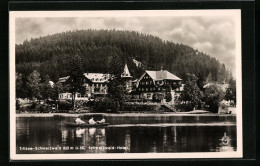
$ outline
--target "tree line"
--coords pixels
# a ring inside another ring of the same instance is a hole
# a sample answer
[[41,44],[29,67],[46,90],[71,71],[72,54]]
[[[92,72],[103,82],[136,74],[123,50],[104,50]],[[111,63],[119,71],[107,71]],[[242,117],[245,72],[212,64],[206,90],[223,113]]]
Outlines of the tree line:
[[[35,70],[31,73],[24,79],[21,74],[16,73],[16,98],[27,98],[40,101],[41,100],[47,101],[50,99],[58,103],[58,97],[59,93],[64,92],[70,92],[72,95],[72,102],[71,107],[74,111],[75,107],[75,97],[77,93],[85,94],[85,90],[84,84],[86,80],[83,70],[82,59],[77,55],[70,57],[69,66],[68,64],[67,68],[69,72],[69,78],[65,81],[65,85],[58,82],[55,83],[51,81],[48,75],[43,78],[41,77],[39,72]],[[213,112],[217,112],[220,102],[224,99],[234,102],[235,105],[236,101],[236,82],[231,77],[228,87],[224,92],[217,84],[213,84],[206,88],[204,86],[200,86],[200,81],[196,75],[187,73],[184,82],[185,85],[180,97],[177,101],[176,107],[185,110],[200,109],[204,105],[208,106],[208,109]],[[121,74],[123,71],[123,63],[119,56],[113,56],[108,62],[107,69],[111,75],[109,79],[108,90],[108,98],[104,98],[96,99],[97,102],[94,102],[93,108],[96,108],[96,110],[105,110],[109,108],[113,110],[122,108],[124,105],[125,90],[124,87],[124,81],[121,76]],[[172,96],[169,96],[170,93],[166,93],[166,101],[168,102],[172,100]],[[153,96],[153,102],[160,102],[162,99],[155,101]]]
[[215,113],[218,112],[218,109],[221,103],[224,99],[227,101],[233,102],[233,105],[236,105],[236,81],[232,78],[230,79],[228,83],[228,87],[226,89],[220,88],[221,84],[213,83],[206,87],[202,86],[203,87],[199,86],[200,83],[198,77],[193,74],[191,74],[187,73],[186,76],[185,85],[180,97],[177,102],[177,108],[183,109],[187,111],[187,110],[200,109],[204,106],[205,107],[206,106],[208,110]]
[[[127,63],[130,71],[134,78],[138,78],[142,73],[144,69],[156,70],[165,69],[183,79],[186,79],[186,73],[195,74],[201,82],[213,81],[218,82],[229,81],[231,74],[226,67],[214,58],[206,54],[181,43],[174,43],[169,41],[165,41],[155,36],[144,34],[134,31],[104,30],[97,30],[89,29],[87,30],[81,30],[64,32],[24,41],[23,44],[16,45],[16,72],[21,74],[26,77],[34,70],[36,70],[43,76],[48,75],[50,79],[56,82],[61,77],[67,76],[69,72],[67,68],[69,64],[69,58],[77,54],[82,58],[83,72],[97,72],[108,73],[107,63],[112,57],[117,56]],[[134,64],[132,58],[142,63],[142,68],[138,67]]]

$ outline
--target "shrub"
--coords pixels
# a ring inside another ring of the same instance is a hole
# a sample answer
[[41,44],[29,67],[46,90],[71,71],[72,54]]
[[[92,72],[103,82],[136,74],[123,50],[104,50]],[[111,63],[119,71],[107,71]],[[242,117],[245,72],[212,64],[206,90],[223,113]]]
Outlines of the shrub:
[[93,107],[94,105],[94,101],[89,100],[89,101],[83,103],[83,106],[86,107]]
[[96,98],[93,103],[93,111],[96,112],[117,112],[118,108],[119,106],[120,108],[119,104],[116,103],[113,99],[105,98]]
[[214,113],[218,112],[218,108],[222,99],[224,98],[224,94],[220,87],[219,87],[216,85],[211,85],[208,87],[207,88],[204,93],[205,96],[204,97],[205,104],[209,107],[209,111],[214,112]]
[[37,105],[36,110],[37,111],[39,111],[41,113],[46,113],[51,111],[51,109],[47,106],[49,105]]
[[188,111],[192,111],[194,109],[194,105],[191,103],[176,103],[175,106],[176,110],[183,112]]
[[59,110],[71,110],[72,108],[72,103],[67,101],[60,101],[59,104]]
[[34,101],[29,108],[30,109],[35,109],[37,105],[36,101],[35,103]]
[[166,97],[166,102],[170,102],[172,100],[172,96],[170,92],[167,92],[166,96],[165,99]]
[[124,107],[124,111],[137,112],[155,112],[153,111],[158,112],[160,109],[160,105],[155,104],[141,103],[135,102],[137,103],[125,104]]

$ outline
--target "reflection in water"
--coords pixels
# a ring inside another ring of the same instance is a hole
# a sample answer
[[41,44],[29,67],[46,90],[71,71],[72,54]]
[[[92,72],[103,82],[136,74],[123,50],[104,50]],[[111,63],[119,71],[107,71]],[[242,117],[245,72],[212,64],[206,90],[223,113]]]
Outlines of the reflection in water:
[[[178,126],[162,125],[166,123],[187,123],[188,118],[191,118],[189,123],[204,124],[210,120],[203,117],[179,117],[174,118],[170,117],[156,117],[151,120],[151,117],[125,118],[126,124],[132,124],[136,123],[143,124],[149,120],[148,124],[140,126],[135,125],[131,126],[118,125],[122,120],[122,116],[120,120],[116,117],[110,118],[112,119],[106,118],[108,122],[113,125],[107,127],[93,128],[81,128],[65,127],[61,125],[61,121],[68,121],[71,119],[62,119],[64,120],[49,118],[17,118],[17,128],[16,132],[17,136],[17,153],[99,153],[135,153],[158,152],[207,152],[230,151],[236,151],[236,125],[222,125],[218,126],[210,125],[187,125],[189,126],[182,125]],[[60,151],[51,150],[29,151],[21,150],[21,147],[57,147],[61,147]],[[221,140],[225,132],[230,139],[230,142],[224,146]],[[218,123],[223,119],[218,119],[214,116],[212,124]],[[229,119],[223,118],[227,124],[230,123],[234,123],[234,119]],[[149,125],[149,124],[154,124],[159,121],[164,122],[159,125]]]
[[82,137],[85,132],[86,129],[81,128],[77,128],[76,131],[76,137]]
[[94,136],[94,135],[96,132],[96,128],[89,128],[88,131],[90,136]]

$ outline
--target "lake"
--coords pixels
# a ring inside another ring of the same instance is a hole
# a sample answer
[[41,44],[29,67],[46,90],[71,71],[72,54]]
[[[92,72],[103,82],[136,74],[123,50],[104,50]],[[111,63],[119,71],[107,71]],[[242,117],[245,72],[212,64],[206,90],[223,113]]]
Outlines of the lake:
[[[72,122],[76,118],[68,117],[17,117],[16,120],[17,125],[16,130],[16,147],[17,154],[49,154],[54,153],[58,154],[63,153],[145,153],[189,152],[211,152],[236,151],[237,147],[236,132],[236,116],[164,116],[157,115],[153,116],[143,116],[139,117],[133,116],[105,116],[106,122],[111,125],[105,127],[91,128],[68,127],[62,126],[63,122]],[[223,142],[222,138],[225,132],[229,139],[227,142]],[[85,115],[82,119],[86,121],[91,117]],[[94,116],[94,120],[100,120],[102,116]]]

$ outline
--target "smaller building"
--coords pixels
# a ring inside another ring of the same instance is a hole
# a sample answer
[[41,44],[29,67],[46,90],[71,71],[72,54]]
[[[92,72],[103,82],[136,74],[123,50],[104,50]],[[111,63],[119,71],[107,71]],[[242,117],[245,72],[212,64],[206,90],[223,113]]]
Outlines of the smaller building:
[[[67,92],[63,93],[59,93],[59,100],[72,100],[72,94]],[[90,99],[90,95],[86,94],[87,95],[82,95],[79,93],[77,93],[75,97],[75,100],[89,100]]]
[[229,84],[227,83],[217,83],[211,82],[206,84],[202,87],[205,89],[211,86],[212,85],[216,85],[221,88],[222,91],[226,91],[229,86]]

